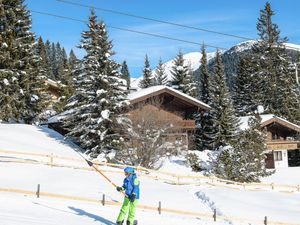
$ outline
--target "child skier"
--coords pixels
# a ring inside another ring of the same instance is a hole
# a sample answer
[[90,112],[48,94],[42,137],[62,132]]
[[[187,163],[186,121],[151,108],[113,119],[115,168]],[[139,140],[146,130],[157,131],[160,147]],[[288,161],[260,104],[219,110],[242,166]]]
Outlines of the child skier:
[[136,207],[138,202],[139,196],[139,179],[138,181],[137,176],[135,173],[134,168],[130,167],[126,167],[124,170],[126,176],[123,182],[123,186],[121,187],[116,187],[117,191],[125,191],[125,197],[119,215],[117,219],[117,225],[122,225],[128,211],[128,215],[126,225],[136,225],[137,223],[138,222],[134,220],[135,216]]

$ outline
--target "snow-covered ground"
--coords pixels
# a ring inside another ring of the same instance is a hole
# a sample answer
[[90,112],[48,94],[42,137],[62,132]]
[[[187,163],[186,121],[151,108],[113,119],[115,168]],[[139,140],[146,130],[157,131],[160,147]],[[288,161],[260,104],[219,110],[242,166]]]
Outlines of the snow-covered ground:
[[[263,218],[267,215],[269,221],[280,221],[293,224],[300,224],[300,192],[287,193],[275,191],[247,191],[209,185],[172,185],[140,175],[141,187],[141,194],[140,205],[157,207],[160,200],[163,208],[211,214],[216,208],[217,212],[217,222],[213,222],[212,218],[174,214],[163,212],[160,216],[157,211],[138,209],[137,216],[139,224],[148,225],[160,224],[167,225],[197,225],[214,224],[218,225],[231,224],[239,225],[246,224],[263,224]],[[76,152],[69,143],[65,142],[61,135],[47,128],[25,125],[0,124],[0,171],[1,171],[0,188],[17,189],[36,191],[38,183],[42,192],[82,197],[101,200],[104,193],[107,201],[122,202],[122,195],[97,172],[63,167],[51,167],[46,165],[8,162],[12,160],[39,160],[38,156],[8,154],[1,151],[6,150],[58,155],[62,157],[71,157],[80,160],[71,162],[79,166],[86,166],[86,164]],[[97,203],[46,197],[43,195],[39,198],[26,194],[0,191],[0,225],[52,225],[56,224],[77,225],[114,225],[120,206],[101,205],[101,202]],[[300,168],[287,168],[278,170],[275,174],[265,180],[269,182],[289,184],[300,184]],[[190,174],[190,168],[185,167],[184,164],[178,164],[179,160],[173,160],[165,164],[161,169],[169,172],[185,174]],[[106,175],[116,184],[122,184],[123,174],[107,172]],[[219,216],[228,217],[227,221],[220,221]],[[250,219],[241,221],[239,218]]]

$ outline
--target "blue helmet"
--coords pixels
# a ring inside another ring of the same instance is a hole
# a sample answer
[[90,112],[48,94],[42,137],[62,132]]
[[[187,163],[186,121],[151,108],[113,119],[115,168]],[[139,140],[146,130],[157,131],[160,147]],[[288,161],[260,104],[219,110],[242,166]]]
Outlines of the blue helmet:
[[130,167],[126,167],[124,170],[125,173],[128,173],[133,174],[135,172],[134,168]]

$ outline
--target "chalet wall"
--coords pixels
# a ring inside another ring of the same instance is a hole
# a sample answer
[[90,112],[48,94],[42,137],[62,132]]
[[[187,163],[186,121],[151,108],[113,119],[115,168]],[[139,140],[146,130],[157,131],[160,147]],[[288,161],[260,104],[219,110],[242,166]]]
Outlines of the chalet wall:
[[150,104],[146,104],[131,110],[128,114],[130,119],[132,120],[133,124],[137,123],[143,119],[150,120],[158,129],[159,127],[164,128],[169,127],[166,132],[162,137],[162,142],[169,142],[176,143],[174,142],[179,141],[186,146],[186,149],[194,145],[192,136],[194,135],[195,125],[195,120],[187,120],[183,119],[184,116],[177,112],[168,111],[164,109],[154,105]]
[[155,118],[160,121],[171,122],[181,121],[183,120],[182,116],[179,115],[162,109],[150,104],[146,104],[148,105],[141,106],[141,107],[130,111],[129,114],[130,119],[133,120],[142,116],[145,115],[145,116],[150,114],[152,118]]

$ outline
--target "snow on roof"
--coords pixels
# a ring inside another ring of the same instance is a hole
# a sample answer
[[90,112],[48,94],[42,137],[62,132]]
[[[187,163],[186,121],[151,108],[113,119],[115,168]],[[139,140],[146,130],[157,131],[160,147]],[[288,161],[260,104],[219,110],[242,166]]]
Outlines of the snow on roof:
[[[260,115],[260,116],[262,120],[261,119],[261,124],[262,124],[267,121],[272,119],[275,118],[291,125],[297,128],[298,129],[300,129],[300,126],[299,126],[284,119],[280,117],[278,117],[273,114],[264,114]],[[249,118],[254,117],[252,116],[243,116],[245,117],[240,117],[240,129],[243,130],[249,129],[249,123],[248,125]]]
[[188,99],[191,101],[195,102],[195,104],[199,104],[206,108],[210,109],[211,107],[203,102],[196,99],[175,89],[167,86],[161,85],[156,85],[158,86],[154,86],[138,90],[138,91],[130,93],[128,96],[128,98],[130,101],[138,99],[151,94],[159,91],[164,90],[164,89],[182,96],[183,97]]

